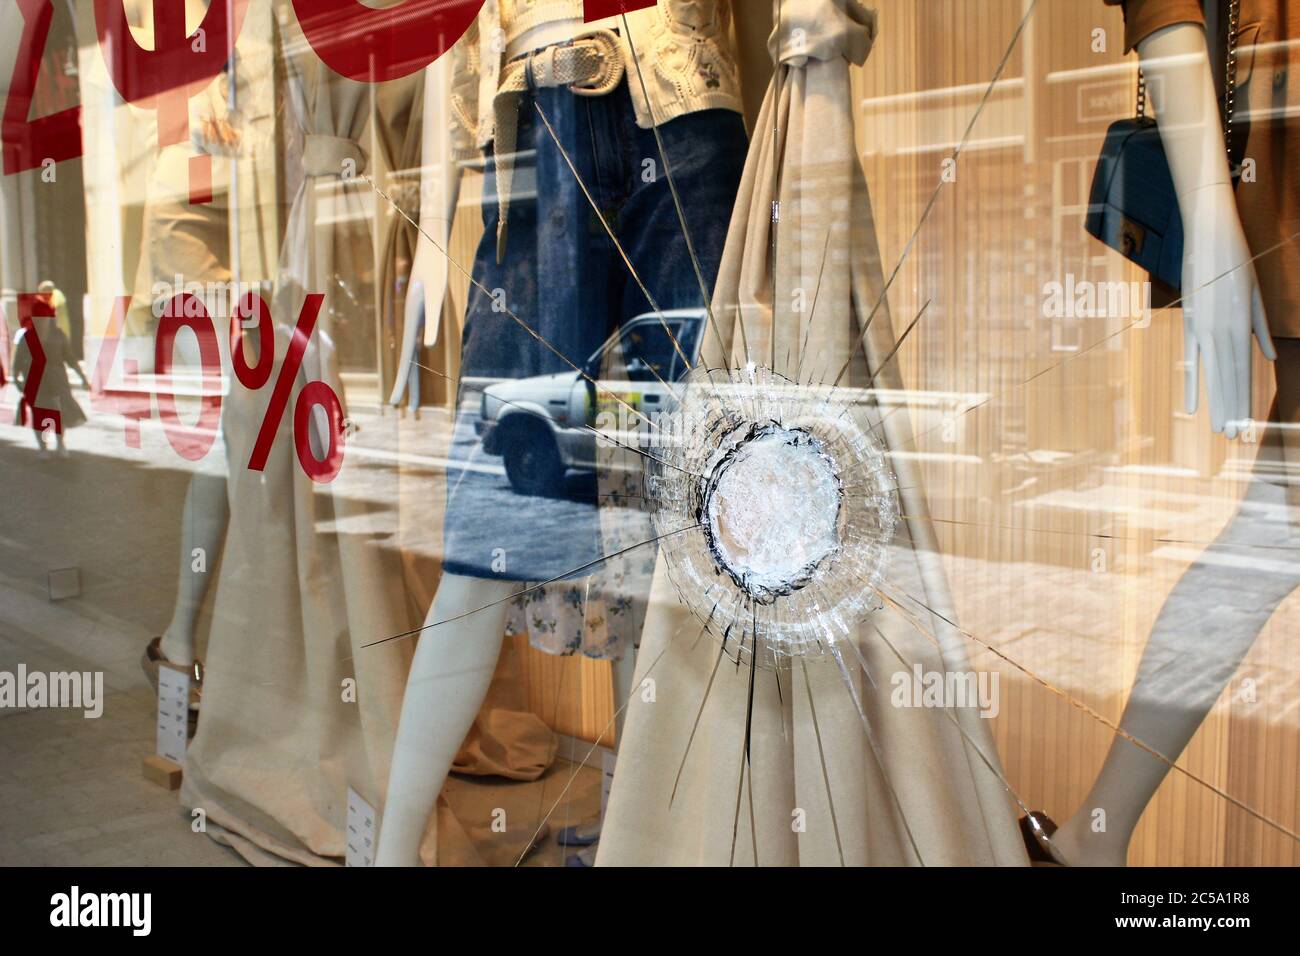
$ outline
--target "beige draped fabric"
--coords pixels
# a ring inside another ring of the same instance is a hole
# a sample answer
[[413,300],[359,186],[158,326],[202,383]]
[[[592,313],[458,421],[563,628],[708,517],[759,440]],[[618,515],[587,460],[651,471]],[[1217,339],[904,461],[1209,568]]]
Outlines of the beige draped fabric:
[[[363,646],[418,625],[436,587],[437,563],[400,548],[399,470],[365,468],[364,459],[348,456],[333,483],[316,485],[302,472],[295,452],[292,405],[281,423],[264,473],[245,469],[271,390],[253,393],[234,387],[228,397],[223,425],[230,465],[230,520],[216,593],[199,730],[188,753],[182,802],[206,810],[210,831],[254,862],[332,863],[343,857],[347,789],[352,788],[381,809],[413,639]],[[423,84],[420,74],[373,86],[344,79],[323,66],[288,15],[280,20],[285,80],[285,192],[291,197],[272,305],[277,331],[275,377],[307,294],[323,292],[325,299],[293,393],[308,381],[326,381],[348,406],[339,360],[342,342],[370,339],[381,374],[380,391],[391,384],[403,294],[396,279],[408,272],[415,238],[408,222],[374,193],[362,175],[386,176],[387,192],[414,216],[419,192],[396,187],[402,171],[419,170]],[[554,735],[527,708],[508,654],[454,769],[464,773],[536,780],[555,757]],[[491,862],[440,799],[425,841],[442,861]],[[362,440],[373,447],[400,448],[399,420],[367,418]],[[310,442],[318,458],[324,447],[323,432],[313,429]]]
[[[201,719],[187,758],[182,802],[206,810],[208,822],[233,833],[231,843],[257,859],[248,844],[286,860],[309,864],[336,861],[345,854],[346,789],[352,787],[375,806],[381,807],[411,644],[401,641],[363,649],[362,644],[409,629],[414,623],[397,552],[385,542],[393,529],[377,502],[394,497],[376,493],[376,482],[396,481],[395,474],[370,472],[348,457],[333,484],[313,484],[296,459],[291,412],[283,417],[266,468],[261,474],[245,468],[271,393],[232,389],[225,412],[231,515],[216,593]],[[375,261],[366,186],[343,175],[364,170],[367,156],[359,141],[372,109],[366,86],[332,74],[313,56],[291,17],[281,18],[288,90],[286,173],[290,207],[272,308],[276,326],[276,376],[306,293],[323,293],[326,300],[296,384],[324,380],[346,401],[334,343],[373,322]],[[376,90],[378,123],[407,115],[417,82],[409,78]],[[311,438],[319,456],[322,437],[314,430]]]
[[[860,626],[856,640],[871,677],[865,678],[854,654],[845,653],[881,754],[876,761],[845,683],[831,660],[800,662],[756,674],[751,749],[752,791],[739,789],[749,683],[749,669],[719,656],[719,645],[679,603],[660,558],[638,668],[598,857],[600,865],[889,865],[1012,865],[1026,862],[1011,799],[1003,785],[988,724],[972,709],[893,707],[890,677],[917,664],[931,672],[970,670],[959,634],[932,615],[923,621],[928,637],[894,611],[878,611]],[[758,120],[715,291],[714,310],[730,354],[718,355],[715,336],[706,333],[706,362],[714,367],[753,361],[805,382],[832,380],[851,357],[842,385],[863,387],[895,346],[895,333],[886,304],[867,322],[885,282],[866,184],[855,154],[849,69],[864,62],[875,34],[875,16],[852,0],[782,0],[771,47],[778,69]],[[917,473],[905,457],[892,456],[905,517],[885,583],[955,620]],[[910,447],[906,409],[892,409],[884,419],[873,408],[866,423],[880,429],[889,448]],[[902,384],[891,362],[873,383],[880,389],[900,389]],[[773,257],[773,194],[780,199]],[[865,351],[856,346],[866,327]]]

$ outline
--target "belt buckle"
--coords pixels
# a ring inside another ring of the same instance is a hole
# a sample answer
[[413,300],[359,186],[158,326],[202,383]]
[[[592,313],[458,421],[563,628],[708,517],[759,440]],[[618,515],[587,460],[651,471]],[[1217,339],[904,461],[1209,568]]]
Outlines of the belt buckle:
[[569,85],[570,91],[579,96],[594,97],[606,95],[614,90],[622,80],[625,67],[618,38],[614,33],[608,30],[595,30],[574,37],[571,43],[575,46],[589,43],[596,46],[602,66],[600,72],[590,80]]
[[[556,44],[528,53],[525,60],[525,78],[528,90],[534,93],[540,88],[554,86],[553,80],[556,70],[556,59],[559,51],[568,44]],[[539,64],[542,68],[538,69]]]

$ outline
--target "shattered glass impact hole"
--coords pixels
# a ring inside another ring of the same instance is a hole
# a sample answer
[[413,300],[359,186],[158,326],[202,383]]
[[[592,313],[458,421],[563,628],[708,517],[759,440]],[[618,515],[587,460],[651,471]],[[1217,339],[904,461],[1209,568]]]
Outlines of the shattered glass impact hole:
[[764,604],[808,584],[821,561],[837,549],[841,492],[833,461],[810,432],[771,425],[757,428],[719,464],[705,492],[704,531],[718,561],[739,585]]
[[876,407],[869,391],[797,384],[768,369],[751,365],[733,370],[695,368],[682,382],[674,406],[651,434],[645,488],[668,573],[683,602],[736,660],[774,667],[781,657],[823,655],[882,603],[877,590],[884,577],[899,516],[897,483],[870,423]]

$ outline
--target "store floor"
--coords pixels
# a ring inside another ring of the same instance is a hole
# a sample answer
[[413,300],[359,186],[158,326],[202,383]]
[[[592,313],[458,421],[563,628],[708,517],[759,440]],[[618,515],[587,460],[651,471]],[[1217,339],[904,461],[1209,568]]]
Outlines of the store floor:
[[[189,817],[174,798],[140,778],[140,760],[153,750],[153,697],[137,665],[144,644],[165,625],[173,609],[187,471],[154,422],[144,423],[144,448],[127,449],[117,418],[99,415],[69,436],[70,456],[38,458],[30,432],[0,423],[0,669],[103,671],[108,717],[85,721],[78,712],[0,708],[0,864],[240,864],[240,858],[204,835],[191,833]],[[967,478],[930,497],[963,627],[969,630],[970,667],[1000,673],[1002,698],[993,732],[1007,776],[1025,802],[1059,817],[1069,814],[1090,785],[1114,735],[1106,724],[1072,704],[1080,700],[1108,721],[1117,721],[1147,634],[1168,590],[1226,519],[1249,449],[1215,472],[1089,459],[1076,474],[1070,459],[1044,451],[1025,455],[1025,484],[1006,490],[980,484],[987,462],[955,452],[943,467]],[[1295,828],[1296,810],[1296,700],[1300,698],[1300,596],[1298,591],[1279,608],[1181,762],[1241,803]],[[382,531],[409,553],[436,559],[446,448],[470,437],[453,433],[449,416],[432,410],[394,426],[371,411],[357,413],[362,426],[347,455],[366,464],[349,490],[368,501]],[[1295,863],[1293,845],[1209,789],[1172,774],[1139,830],[1131,862],[1147,864]],[[473,841],[510,865],[515,859],[492,834],[493,810],[505,810],[508,836],[524,841],[548,815],[551,834],[525,863],[559,866],[568,851],[555,845],[553,831],[596,815],[601,775],[590,770],[559,761],[541,781],[455,780],[447,789],[453,812]],[[48,592],[48,572],[79,568],[80,595],[55,601]],[[384,469],[400,463],[409,494],[395,501]],[[983,647],[989,645],[1056,689],[1052,691]],[[478,473],[495,475],[508,495],[498,460],[489,458]],[[974,523],[983,533],[957,537],[953,530]],[[1251,557],[1247,569],[1284,556]],[[1204,595],[1206,614],[1214,612],[1215,596]],[[1242,561],[1221,558],[1227,571]]]
[[[80,709],[0,709],[0,865],[244,866],[239,854],[191,828],[191,817],[175,795],[143,779],[140,761],[155,749],[155,698],[137,663],[146,636],[136,628],[74,602],[52,602],[0,572],[0,670],[15,672],[20,661],[29,672],[103,671],[103,718],[88,720]],[[517,782],[487,778],[453,778],[445,792],[452,809],[485,858],[514,861],[518,854],[506,852],[492,826],[495,811],[504,810],[508,836],[521,847],[545,819],[550,823],[524,866],[560,866],[571,852],[555,843],[557,829],[596,816],[600,803],[601,771],[580,764],[587,748],[575,752],[578,765],[560,758],[538,782]]]

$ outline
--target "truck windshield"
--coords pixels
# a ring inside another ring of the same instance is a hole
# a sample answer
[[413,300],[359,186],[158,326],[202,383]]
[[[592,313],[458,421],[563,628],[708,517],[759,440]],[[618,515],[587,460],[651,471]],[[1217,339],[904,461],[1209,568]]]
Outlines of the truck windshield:
[[697,322],[678,319],[656,319],[640,321],[628,324],[619,338],[609,344],[597,358],[601,376],[607,379],[643,382],[671,381],[681,376],[686,368],[677,352],[674,340],[688,357],[693,354]]

